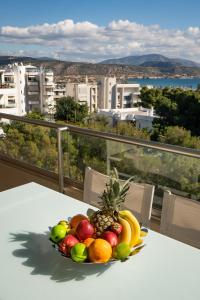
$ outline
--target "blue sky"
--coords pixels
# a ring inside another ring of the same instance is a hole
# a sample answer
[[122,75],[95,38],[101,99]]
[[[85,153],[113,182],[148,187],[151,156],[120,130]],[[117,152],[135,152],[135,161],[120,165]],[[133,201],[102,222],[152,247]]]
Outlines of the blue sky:
[[[106,58],[154,52],[159,53],[173,57],[178,56],[199,61],[200,45],[199,46],[200,34],[199,26],[200,20],[199,14],[200,8],[200,1],[194,0],[189,1],[171,0],[166,1],[158,0],[141,0],[137,1],[131,0],[76,0],[72,1],[64,0],[37,0],[31,1],[19,0],[1,1],[0,12],[1,10],[0,25],[0,54],[9,54],[43,56],[47,56],[60,57],[64,59],[75,60],[97,61]],[[60,23],[66,20],[73,20],[73,25],[69,22]],[[49,23],[49,27],[45,25],[45,23]]]
[[0,26],[5,25],[27,26],[31,24],[38,24],[46,22],[56,22],[69,18],[75,21],[83,21],[87,20],[101,25],[105,25],[112,20],[121,19],[126,19],[147,25],[154,24],[158,24],[162,27],[169,28],[178,28],[182,29],[192,25],[193,26],[199,26],[200,20],[199,14],[200,10],[200,0],[194,0],[187,1],[179,0],[136,0],[138,1],[130,0],[63,0],[36,0],[32,1],[22,0],[15,1],[12,0],[8,1],[1,1],[1,11]]

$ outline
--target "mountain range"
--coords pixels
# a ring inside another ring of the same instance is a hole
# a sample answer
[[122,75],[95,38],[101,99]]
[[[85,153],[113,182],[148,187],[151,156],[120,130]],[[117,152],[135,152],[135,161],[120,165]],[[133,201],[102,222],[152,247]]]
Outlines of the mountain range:
[[193,61],[179,58],[169,58],[165,56],[158,54],[146,54],[148,55],[132,56],[124,57],[116,59],[110,59],[100,62],[100,64],[115,64],[136,66],[149,67],[170,67],[174,66],[191,67],[200,67],[200,64]]
[[10,56],[0,56],[0,67],[17,62],[25,64],[31,64],[37,66],[42,66],[46,68],[51,68],[56,76],[87,75],[91,75],[98,76],[96,75],[110,76],[114,75],[118,77],[125,76],[125,77],[166,76],[183,76],[181,75],[200,77],[200,64],[189,60],[181,59],[169,58],[161,55],[155,54],[148,54],[150,55],[135,56],[131,56],[118,59],[112,59],[104,61],[100,63],[92,63],[76,62],[57,60],[52,58],[46,57],[35,58],[23,56],[24,57]]

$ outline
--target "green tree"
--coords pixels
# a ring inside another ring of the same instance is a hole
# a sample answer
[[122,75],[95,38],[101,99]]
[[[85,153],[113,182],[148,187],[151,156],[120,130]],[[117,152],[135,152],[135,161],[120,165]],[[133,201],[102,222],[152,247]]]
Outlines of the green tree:
[[56,107],[55,119],[59,120],[63,120],[75,123],[78,122],[83,122],[83,121],[88,115],[88,108],[86,104],[80,104],[71,97],[63,97],[58,100]]
[[168,126],[170,127],[166,127],[162,133],[161,132],[158,138],[158,141],[165,143],[182,146],[185,147],[191,148],[200,149],[200,138],[198,137],[191,136],[191,132],[190,131],[183,128],[184,127],[172,126]]
[[30,119],[34,119],[43,120],[45,119],[44,115],[39,112],[30,112],[28,113],[27,113],[25,117]]
[[200,110],[200,91],[188,90],[184,90],[179,88],[175,88],[171,89],[170,88],[158,89],[151,89],[143,88],[141,92],[141,97],[142,105],[146,107],[153,105],[156,113],[160,118],[156,119],[154,123],[157,125],[160,125],[160,130],[167,126],[179,126],[191,131],[191,135],[200,136],[200,124],[199,120]]

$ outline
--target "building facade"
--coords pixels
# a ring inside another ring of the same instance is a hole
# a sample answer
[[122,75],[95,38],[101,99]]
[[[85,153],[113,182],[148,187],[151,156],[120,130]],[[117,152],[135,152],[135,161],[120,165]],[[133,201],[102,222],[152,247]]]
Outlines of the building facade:
[[98,104],[97,99],[98,101],[97,94],[97,86],[96,84],[92,84],[85,82],[87,83],[67,83],[66,86],[66,96],[68,96],[72,97],[78,102],[81,104],[87,104],[88,107],[90,112],[92,112],[96,111],[98,107]]
[[16,64],[15,65],[9,66],[5,69],[0,71],[0,111],[17,115],[22,116],[29,112],[34,111],[39,111],[43,113],[48,113],[48,109],[49,105],[54,105],[54,90],[53,92],[54,85],[53,72],[50,70],[46,70],[42,68],[37,68],[33,66],[29,65],[24,66]]
[[98,92],[98,108],[103,109],[110,109],[113,107],[113,103],[115,99],[115,92],[114,88],[116,84],[116,77],[101,77],[97,80]]
[[113,109],[131,108],[135,106],[140,100],[139,95],[140,97],[140,85],[138,84],[116,84],[114,87],[114,98],[112,107]]

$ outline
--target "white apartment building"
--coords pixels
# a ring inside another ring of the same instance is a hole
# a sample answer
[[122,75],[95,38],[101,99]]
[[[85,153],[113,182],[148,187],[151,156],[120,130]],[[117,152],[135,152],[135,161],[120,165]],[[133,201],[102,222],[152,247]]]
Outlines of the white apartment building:
[[25,109],[24,96],[23,93],[20,100],[19,98],[19,88],[18,84],[21,80],[16,79],[18,75],[15,68],[8,68],[5,70],[1,70],[0,73],[0,112],[17,115],[22,115],[25,113]]
[[66,96],[70,96],[72,97],[81,104],[87,104],[88,108],[89,106],[89,111],[92,112],[96,110],[97,108],[97,86],[96,84],[92,84],[85,82],[87,83],[67,83],[66,86]]
[[103,109],[110,109],[113,107],[113,103],[115,100],[115,93],[114,88],[116,84],[116,77],[100,77],[97,82],[98,88],[98,108]]
[[152,128],[152,124],[153,120],[157,117],[154,113],[153,107],[150,109],[145,108],[141,107],[135,107],[131,108],[113,109],[100,109],[98,110],[98,114],[106,116],[110,121],[111,125],[119,121],[130,121],[135,122],[135,124],[136,128],[140,129],[144,129],[145,128],[149,130],[153,129]]
[[0,71],[0,112],[8,113],[17,115],[22,116],[31,111],[35,110],[39,111],[43,113],[48,113],[48,109],[49,105],[54,105],[54,93],[53,89],[54,85],[53,77],[53,73],[51,70],[47,70],[29,65],[24,66],[16,64],[7,67],[6,69]]
[[98,108],[102,109],[106,109],[129,108],[134,107],[134,105],[140,101],[139,94],[140,96],[140,89],[141,89],[139,84],[120,84],[116,82],[116,77],[102,77],[97,81],[98,87]]
[[116,84],[114,87],[114,98],[112,106],[113,109],[131,108],[132,107],[140,101],[139,94],[140,96],[140,89],[141,89],[139,84]]

